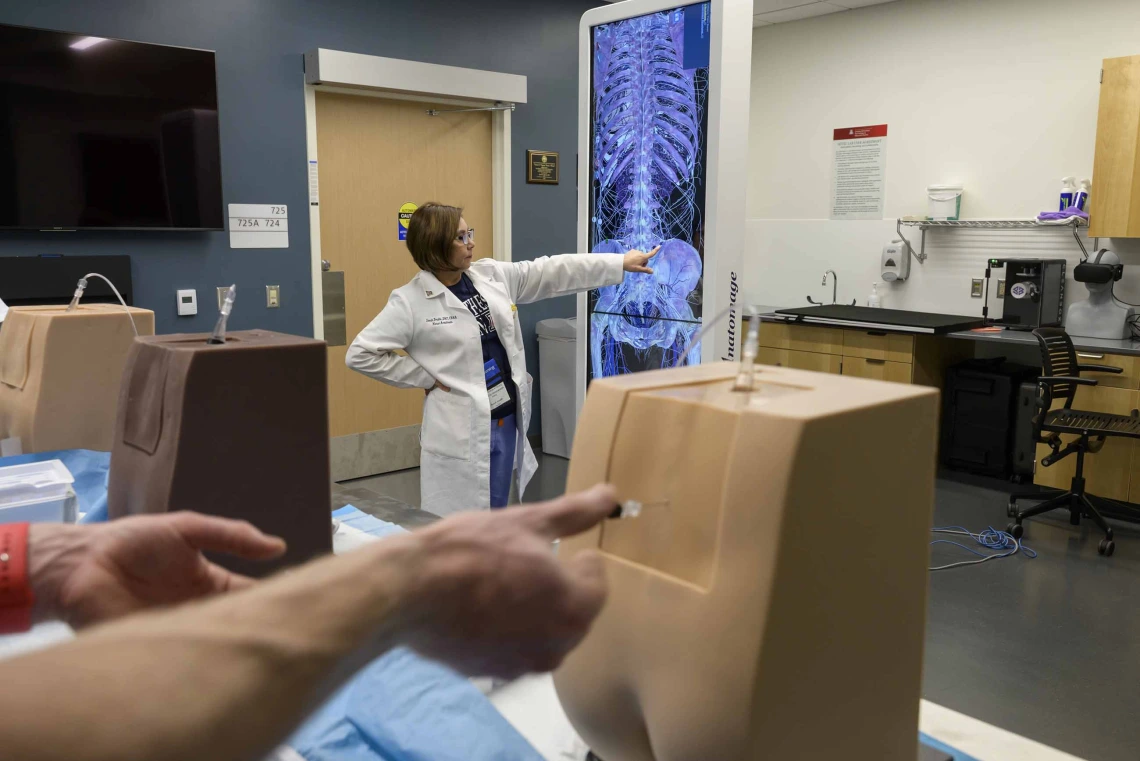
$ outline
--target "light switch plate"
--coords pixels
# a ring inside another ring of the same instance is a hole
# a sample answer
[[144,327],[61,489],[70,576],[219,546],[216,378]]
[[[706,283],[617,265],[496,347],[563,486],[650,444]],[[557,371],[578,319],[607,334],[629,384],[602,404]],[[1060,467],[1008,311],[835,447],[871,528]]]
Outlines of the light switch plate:
[[1005,296],[1005,280],[1000,278],[997,282],[997,298],[1003,299]]
[[177,309],[178,316],[192,316],[197,314],[197,307],[196,290],[192,289],[180,289],[176,291]]
[[280,285],[266,285],[266,304],[267,308],[279,308],[280,304]]
[[981,298],[983,294],[984,283],[983,279],[972,279],[971,283],[971,297],[976,298]]

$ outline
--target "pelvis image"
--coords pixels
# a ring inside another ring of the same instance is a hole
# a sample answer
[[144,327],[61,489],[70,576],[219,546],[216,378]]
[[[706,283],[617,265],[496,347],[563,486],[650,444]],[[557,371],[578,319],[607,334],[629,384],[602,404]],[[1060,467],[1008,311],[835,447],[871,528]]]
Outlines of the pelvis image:
[[[675,366],[701,327],[703,261],[704,165],[707,127],[706,102],[708,92],[710,3],[701,3],[594,27],[592,71],[592,173],[590,233],[591,252],[621,254],[633,248],[645,251],[661,246],[651,263],[654,274],[627,273],[622,283],[592,291],[589,296],[589,328],[590,378]],[[692,348],[685,364],[700,363],[700,347]]]

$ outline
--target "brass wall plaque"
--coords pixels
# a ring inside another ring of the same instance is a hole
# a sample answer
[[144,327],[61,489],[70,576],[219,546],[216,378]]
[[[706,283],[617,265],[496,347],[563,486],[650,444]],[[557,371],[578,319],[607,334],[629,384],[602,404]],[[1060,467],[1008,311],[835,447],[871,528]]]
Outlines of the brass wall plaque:
[[559,152],[531,150],[527,150],[527,182],[538,184],[559,184]]

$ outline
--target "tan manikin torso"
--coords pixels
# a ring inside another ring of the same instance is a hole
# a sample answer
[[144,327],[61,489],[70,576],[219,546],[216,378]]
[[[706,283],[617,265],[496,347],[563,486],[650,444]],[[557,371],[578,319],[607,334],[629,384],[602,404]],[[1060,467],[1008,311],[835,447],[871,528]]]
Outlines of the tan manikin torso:
[[737,365],[722,363],[594,381],[579,418],[566,490],[573,492],[604,480],[616,485],[620,498],[644,504],[637,518],[612,520],[584,535],[563,541],[558,554],[567,559],[585,548],[599,549],[605,561],[611,596],[589,635],[554,675],[560,700],[575,728],[603,761],[826,761],[913,761],[916,757],[929,541],[935,471],[938,393],[933,389],[759,366],[753,393],[731,391]]
[[[0,330],[0,439],[19,438],[24,453],[72,449],[111,450],[120,382],[135,335],[122,305],[81,304],[71,313],[63,306],[13,307]],[[129,308],[140,335],[154,335],[154,313],[148,310]]]

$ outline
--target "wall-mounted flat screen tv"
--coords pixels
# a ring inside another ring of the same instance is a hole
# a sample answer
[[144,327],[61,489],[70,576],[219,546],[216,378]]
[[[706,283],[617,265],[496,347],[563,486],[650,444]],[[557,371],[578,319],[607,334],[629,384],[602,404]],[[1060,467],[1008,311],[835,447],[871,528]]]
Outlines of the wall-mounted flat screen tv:
[[154,229],[219,230],[224,228],[222,199],[215,60],[214,52],[13,26],[0,25],[0,228],[37,229]]

